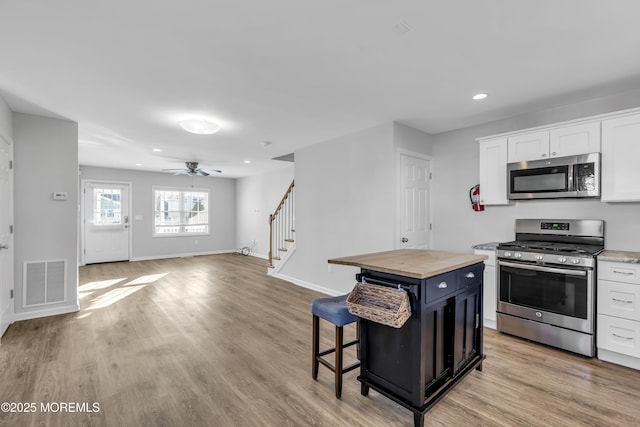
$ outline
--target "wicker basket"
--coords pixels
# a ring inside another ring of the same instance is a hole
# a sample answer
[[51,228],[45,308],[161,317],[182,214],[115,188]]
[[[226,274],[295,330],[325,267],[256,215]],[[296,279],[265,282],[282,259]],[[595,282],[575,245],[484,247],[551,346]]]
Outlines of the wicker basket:
[[401,328],[411,315],[411,309],[408,295],[405,291],[383,286],[368,284],[364,285],[358,281],[347,299],[348,310],[352,314],[371,321],[396,328]]

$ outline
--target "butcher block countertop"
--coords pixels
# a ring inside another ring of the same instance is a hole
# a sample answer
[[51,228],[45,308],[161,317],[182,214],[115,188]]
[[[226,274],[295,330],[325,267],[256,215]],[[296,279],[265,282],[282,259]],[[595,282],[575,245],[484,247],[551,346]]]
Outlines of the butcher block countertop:
[[419,249],[400,249],[390,251],[366,254],[333,259],[329,259],[327,263],[353,266],[386,273],[421,279],[430,277],[480,262],[488,258],[488,256]]

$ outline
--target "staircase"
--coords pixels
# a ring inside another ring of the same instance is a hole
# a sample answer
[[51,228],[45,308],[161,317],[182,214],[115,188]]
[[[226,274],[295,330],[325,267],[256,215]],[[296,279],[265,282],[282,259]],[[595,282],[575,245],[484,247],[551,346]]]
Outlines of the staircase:
[[295,248],[295,241],[294,237],[295,231],[295,217],[294,194],[295,182],[293,180],[273,214],[269,215],[270,237],[270,241],[268,261],[269,274],[273,274],[283,265],[286,260],[293,252]]

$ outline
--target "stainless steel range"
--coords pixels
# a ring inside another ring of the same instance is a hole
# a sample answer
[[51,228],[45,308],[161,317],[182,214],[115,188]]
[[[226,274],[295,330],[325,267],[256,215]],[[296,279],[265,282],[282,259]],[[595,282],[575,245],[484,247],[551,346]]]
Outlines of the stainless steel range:
[[515,225],[516,241],[498,244],[498,286],[497,327],[498,331],[514,335],[591,357],[595,356],[595,281],[596,255],[604,249],[604,220],[569,220],[517,219]]

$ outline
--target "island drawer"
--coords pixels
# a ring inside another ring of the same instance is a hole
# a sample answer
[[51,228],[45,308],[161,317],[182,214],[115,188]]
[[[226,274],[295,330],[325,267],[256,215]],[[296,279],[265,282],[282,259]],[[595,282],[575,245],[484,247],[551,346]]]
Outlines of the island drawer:
[[481,280],[483,276],[484,267],[484,263],[480,263],[461,268],[457,271],[458,275],[458,289],[463,289],[470,286],[478,284]]
[[439,299],[455,292],[458,290],[458,271],[454,271],[431,277],[426,281],[425,294],[425,304]]

